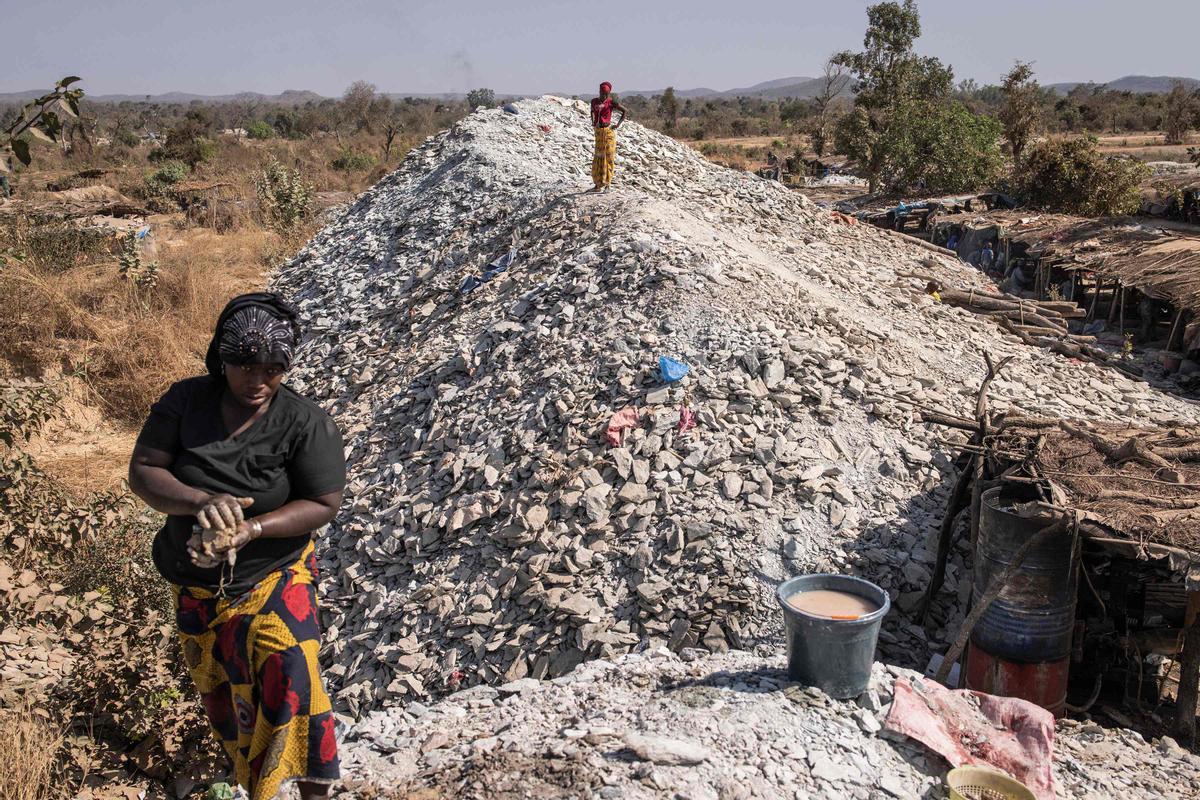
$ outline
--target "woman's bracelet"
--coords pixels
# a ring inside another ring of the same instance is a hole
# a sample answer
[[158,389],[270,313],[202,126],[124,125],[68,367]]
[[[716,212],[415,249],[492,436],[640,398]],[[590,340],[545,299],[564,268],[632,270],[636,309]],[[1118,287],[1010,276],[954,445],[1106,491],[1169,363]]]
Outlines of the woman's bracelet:
[[261,522],[257,519],[253,519],[251,522],[251,527],[254,537],[257,538],[261,536],[263,528]]

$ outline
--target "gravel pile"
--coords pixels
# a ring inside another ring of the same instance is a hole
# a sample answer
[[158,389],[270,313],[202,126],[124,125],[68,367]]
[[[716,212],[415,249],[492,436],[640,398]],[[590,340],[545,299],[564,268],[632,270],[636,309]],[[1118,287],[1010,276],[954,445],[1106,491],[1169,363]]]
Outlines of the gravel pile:
[[[352,775],[344,796],[370,797],[373,789],[387,789],[393,797],[514,798],[674,798],[678,800],[730,800],[795,797],[877,799],[946,797],[942,779],[950,766],[920,744],[882,729],[896,676],[918,677],[903,669],[876,665],[870,689],[857,701],[833,701],[820,692],[787,682],[782,659],[763,659],[741,651],[712,656],[685,649],[682,658],[664,649],[587,664],[553,681],[520,680],[500,687],[478,686],[457,693],[429,707],[417,704],[375,712],[357,726],[352,740],[343,747],[343,760]],[[1200,783],[1200,759],[1165,738],[1149,744],[1136,733],[1065,721],[1055,731],[1054,777],[1059,798],[1193,798]]]
[[[275,286],[296,299],[311,327],[293,385],[330,409],[346,434],[350,479],[347,504],[320,548],[328,673],[337,709],[357,718],[375,708],[422,701],[468,686],[564,676],[582,662],[647,648],[779,651],[781,625],[772,588],[790,574],[817,569],[857,572],[877,580],[898,602],[882,633],[884,656],[917,667],[953,636],[969,586],[957,551],[928,630],[906,616],[930,576],[936,531],[954,471],[936,432],[912,421],[915,405],[971,414],[984,351],[1016,359],[992,388],[993,402],[1034,412],[1147,422],[1197,421],[1191,406],[1108,371],[1025,347],[984,318],[933,302],[905,271],[935,272],[952,284],[967,285],[971,271],[872,228],[848,224],[778,184],[712,165],[683,145],[632,123],[619,131],[616,190],[588,195],[591,136],[582,104],[550,97],[516,103],[519,114],[481,110],[415,150],[400,169],[363,195],[278,274]],[[685,378],[666,384],[658,368],[664,356],[689,366]],[[609,430],[617,413],[633,426]]]

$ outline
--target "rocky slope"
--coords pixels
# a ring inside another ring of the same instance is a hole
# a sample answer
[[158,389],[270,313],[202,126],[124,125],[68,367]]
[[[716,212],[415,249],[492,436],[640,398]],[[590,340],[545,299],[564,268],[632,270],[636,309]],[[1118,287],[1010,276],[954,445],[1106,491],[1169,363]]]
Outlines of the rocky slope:
[[[351,475],[348,505],[329,531],[321,552],[329,674],[338,708],[356,717],[380,706],[426,699],[469,685],[561,676],[583,661],[659,645],[777,652],[781,634],[773,586],[789,574],[817,569],[861,572],[879,581],[899,601],[883,632],[883,653],[894,662],[919,666],[952,635],[967,586],[958,553],[928,630],[911,624],[905,613],[928,578],[935,534],[953,471],[935,432],[912,420],[917,404],[966,413],[982,372],[982,351],[1016,359],[993,388],[993,401],[1039,412],[1152,422],[1197,418],[1191,406],[1113,373],[1026,348],[985,320],[933,302],[906,270],[934,271],[963,286],[973,278],[965,265],[920,266],[929,254],[876,229],[848,225],[777,184],[711,165],[686,147],[632,123],[620,128],[616,190],[586,195],[591,142],[584,108],[572,101],[544,98],[517,103],[519,114],[480,110],[414,151],[402,168],[366,193],[277,275],[276,286],[297,299],[311,325],[294,384],[329,407],[345,431]],[[689,364],[689,375],[669,386],[657,374],[660,355]],[[605,441],[610,419],[629,408],[636,425]]]

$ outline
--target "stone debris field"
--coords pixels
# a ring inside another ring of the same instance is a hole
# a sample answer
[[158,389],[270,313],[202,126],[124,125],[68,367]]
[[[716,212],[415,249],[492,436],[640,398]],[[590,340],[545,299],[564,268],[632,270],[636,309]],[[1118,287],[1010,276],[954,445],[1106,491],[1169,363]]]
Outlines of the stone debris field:
[[[582,103],[548,96],[516,103],[517,114],[482,109],[415,149],[401,168],[360,197],[275,276],[274,287],[296,300],[310,329],[291,383],[330,410],[345,434],[350,480],[346,503],[320,548],[326,675],[336,708],[351,725],[344,756],[349,783],[424,797],[939,797],[946,765],[919,745],[881,737],[878,720],[894,671],[923,666],[955,636],[971,586],[958,550],[925,628],[909,614],[928,581],[945,499],[954,482],[953,453],[913,413],[919,407],[972,415],[985,353],[1016,358],[990,390],[992,405],[1044,414],[1159,424],[1200,419],[1193,405],[1108,370],[1027,347],[985,318],[933,301],[910,271],[933,273],[949,285],[970,286],[977,273],[873,228],[848,224],[780,184],[713,165],[685,146],[631,122],[617,131],[618,168],[612,192],[588,194],[592,137]],[[864,706],[833,701],[788,683],[779,669],[784,635],[774,586],[785,577],[815,570],[868,576],[891,594],[895,607],[884,624],[875,688]],[[1092,723],[1061,723],[1054,767],[1063,797],[1197,797],[1196,758]],[[687,375],[668,384],[659,372],[661,356],[688,365]]]
[[[847,797],[876,800],[943,796],[944,762],[917,743],[883,730],[895,676],[918,677],[907,670],[877,664],[870,688],[857,702],[832,700],[819,691],[788,682],[782,659],[767,660],[736,652],[706,657],[686,649],[682,658],[663,650],[588,663],[550,682],[524,679],[496,687],[478,685],[428,707],[419,704],[374,713],[356,729],[360,739],[349,747],[347,767],[363,788],[385,786],[405,798],[429,787],[443,797],[500,798],[536,797],[673,798],[728,800],[748,798]],[[1137,733],[1066,721],[1056,731],[1054,775],[1060,798],[1193,798],[1200,783],[1200,760],[1167,740],[1151,746]]]

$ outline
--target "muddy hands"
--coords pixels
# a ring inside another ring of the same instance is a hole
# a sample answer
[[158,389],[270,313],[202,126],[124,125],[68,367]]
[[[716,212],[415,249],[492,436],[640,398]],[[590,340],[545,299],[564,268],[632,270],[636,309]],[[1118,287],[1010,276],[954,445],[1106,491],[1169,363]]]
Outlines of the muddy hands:
[[244,518],[243,510],[253,503],[252,498],[236,498],[227,494],[212,496],[196,515],[197,523],[187,545],[189,556],[195,565],[202,568],[212,568],[224,563],[235,565],[237,550],[252,538],[250,527]]

